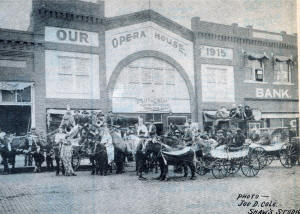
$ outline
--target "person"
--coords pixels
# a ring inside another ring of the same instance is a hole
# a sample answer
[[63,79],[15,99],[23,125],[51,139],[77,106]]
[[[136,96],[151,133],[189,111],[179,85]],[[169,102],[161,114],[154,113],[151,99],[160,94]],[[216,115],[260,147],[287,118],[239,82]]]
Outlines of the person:
[[138,120],[137,130],[137,134],[138,136],[142,136],[147,137],[148,135],[148,130],[146,126],[145,126],[143,122],[143,118],[139,117]]
[[231,131],[229,130],[227,130],[225,140],[226,138],[226,143],[227,145],[231,145],[233,142],[233,135]]
[[186,126],[184,130],[184,134],[183,139],[184,140],[186,145],[188,145],[188,146],[192,144],[193,138],[192,130],[191,130],[190,126]]
[[33,158],[31,153],[32,149],[33,140],[32,139],[30,136],[31,135],[31,131],[30,130],[27,134],[27,136],[25,140],[24,150],[25,148],[26,152],[24,154],[24,166],[32,166]]
[[1,153],[2,162],[4,166],[3,174],[5,174],[5,175],[9,173],[8,160],[8,145],[6,141],[6,133],[1,131],[0,129],[0,155]]
[[72,141],[73,135],[72,137],[73,132],[76,127],[74,127],[70,132],[69,134],[65,134],[65,138],[63,139],[62,140],[60,155],[60,159],[61,158],[64,165],[65,171],[65,176],[76,176],[76,174],[74,172],[72,165],[72,152],[73,154],[72,145]]
[[230,147],[239,147],[243,146],[243,145],[245,142],[245,137],[242,133],[241,129],[239,128],[237,128],[236,132],[237,132],[234,138],[234,140],[232,144],[231,143]]
[[176,125],[171,122],[169,126],[169,135],[173,136],[172,135],[174,136],[175,135],[175,131],[178,129]]
[[218,143],[216,147],[223,145],[226,145],[226,139],[225,139],[223,130],[218,130],[216,134],[216,140]]
[[73,127],[76,125],[74,118],[74,117],[69,109],[69,107],[64,115],[60,125],[59,128],[61,128],[65,130],[70,131],[72,128]]
[[75,109],[77,110],[74,110],[74,115],[73,115],[76,126],[78,124],[80,124],[82,123],[82,115],[81,115],[79,110]]
[[108,159],[108,166],[109,164],[111,168],[114,160],[114,148],[111,135],[110,136],[110,132],[107,126],[107,123],[104,123],[103,126],[102,134],[102,138],[100,143],[104,145],[106,148]]
[[62,174],[65,175],[65,172],[63,163],[60,157],[61,143],[62,145],[64,138],[65,140],[65,134],[63,129],[61,128],[59,128],[59,132],[55,135],[54,146],[53,145],[54,156],[56,164],[56,176],[58,176],[60,172],[60,162],[62,165]]
[[149,136],[153,138],[153,137],[157,135],[157,130],[155,125],[154,124],[154,120],[150,120],[150,124],[148,130],[148,132]]

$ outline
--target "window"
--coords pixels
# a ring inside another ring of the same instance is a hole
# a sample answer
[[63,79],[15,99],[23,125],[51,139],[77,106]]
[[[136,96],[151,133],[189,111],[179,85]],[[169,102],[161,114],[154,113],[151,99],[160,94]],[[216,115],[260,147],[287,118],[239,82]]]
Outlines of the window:
[[291,83],[291,70],[290,66],[288,62],[276,62],[275,65],[275,78],[274,76],[275,82],[282,83]]
[[31,87],[27,87],[23,89],[25,90],[0,90],[0,102],[31,102]]
[[202,64],[201,67],[202,89],[202,101],[207,102],[234,102],[235,93],[234,92],[234,77],[233,68],[232,66],[214,65]]
[[81,99],[99,99],[100,95],[99,84],[99,56],[97,55],[81,53],[47,50],[45,52],[46,88],[46,94],[47,98],[58,98]]
[[264,82],[264,64],[262,60],[248,60],[248,64],[246,72],[246,80],[254,81],[259,82]]
[[72,94],[88,94],[91,89],[92,85],[90,83],[90,76],[88,71],[87,71],[90,61],[88,58],[71,57],[67,56],[59,56],[59,61],[60,69],[58,73],[58,78],[57,85],[56,89],[58,93],[60,92]]

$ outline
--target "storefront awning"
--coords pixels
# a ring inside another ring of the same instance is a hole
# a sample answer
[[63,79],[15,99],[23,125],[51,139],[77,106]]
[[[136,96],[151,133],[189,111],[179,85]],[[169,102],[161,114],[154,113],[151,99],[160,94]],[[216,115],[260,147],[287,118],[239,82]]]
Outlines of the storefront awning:
[[269,59],[269,58],[264,52],[263,54],[257,53],[246,53],[247,58],[250,60],[258,60]]
[[5,90],[12,91],[19,90],[23,90],[28,87],[33,85],[33,83],[19,82],[0,82],[0,90]]
[[293,62],[293,57],[292,56],[288,57],[284,56],[274,56],[275,63],[276,62]]
[[291,119],[295,118],[299,118],[299,114],[297,113],[282,113],[284,114],[280,113],[262,113],[262,118],[269,119],[284,118],[291,118]]

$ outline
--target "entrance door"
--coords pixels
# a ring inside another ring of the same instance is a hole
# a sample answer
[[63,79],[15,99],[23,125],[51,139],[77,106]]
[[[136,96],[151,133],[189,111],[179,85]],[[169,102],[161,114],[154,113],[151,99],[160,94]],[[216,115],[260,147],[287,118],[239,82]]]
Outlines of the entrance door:
[[16,133],[17,136],[24,135],[28,132],[30,127],[31,113],[31,107],[29,106],[0,106],[0,127],[4,132],[15,133]]
[[145,114],[145,123],[150,123],[148,122],[153,121],[154,125],[156,126],[157,132],[158,135],[162,135],[164,130],[163,121],[162,122],[163,115],[161,114]]

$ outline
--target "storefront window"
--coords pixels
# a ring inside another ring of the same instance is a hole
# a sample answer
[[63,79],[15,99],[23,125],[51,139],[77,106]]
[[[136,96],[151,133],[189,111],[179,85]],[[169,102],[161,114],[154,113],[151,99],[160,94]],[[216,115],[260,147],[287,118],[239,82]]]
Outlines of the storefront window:
[[31,87],[27,87],[23,90],[0,90],[0,102],[31,102]]

